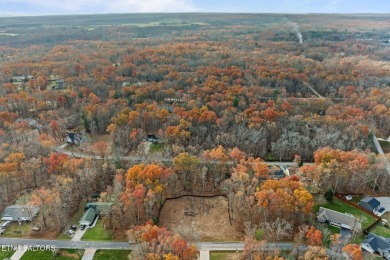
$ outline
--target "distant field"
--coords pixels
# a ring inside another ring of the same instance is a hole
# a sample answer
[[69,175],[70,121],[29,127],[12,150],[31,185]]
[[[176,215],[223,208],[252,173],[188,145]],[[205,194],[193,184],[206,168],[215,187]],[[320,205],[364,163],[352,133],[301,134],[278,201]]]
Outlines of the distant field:
[[200,25],[204,26],[209,25],[208,23],[196,22],[187,23],[179,22],[151,22],[147,23],[137,23],[125,24],[121,24],[121,26],[131,26],[144,28],[144,27],[163,26],[185,26],[196,25]]
[[0,36],[13,36],[11,37],[16,36],[20,35],[21,34],[11,33],[0,33]]

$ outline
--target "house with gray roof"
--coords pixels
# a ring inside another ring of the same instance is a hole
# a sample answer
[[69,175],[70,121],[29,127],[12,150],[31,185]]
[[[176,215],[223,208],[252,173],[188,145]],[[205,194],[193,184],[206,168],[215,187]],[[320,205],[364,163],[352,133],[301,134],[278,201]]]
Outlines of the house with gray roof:
[[11,205],[4,209],[1,220],[4,221],[30,221],[36,216],[39,211],[39,207],[35,206],[25,205]]
[[81,225],[91,226],[97,217],[98,215],[96,211],[93,207],[90,207],[84,214],[80,220],[79,223]]
[[390,260],[390,238],[386,238],[370,233],[362,243],[361,246],[363,249],[371,253],[377,253],[383,257],[384,257],[384,259]]
[[341,228],[347,229],[353,231],[353,230],[360,231],[362,226],[358,223],[353,215],[347,213],[343,213],[339,212],[329,209],[321,207],[320,207],[319,211],[317,215],[317,220],[320,222],[324,223],[328,223],[331,225]]
[[110,213],[113,203],[107,202],[91,202],[86,204],[85,209],[88,210],[89,208],[93,208],[99,215],[106,215]]
[[359,203],[360,206],[372,212],[380,207],[380,203],[376,198],[370,197],[364,197]]

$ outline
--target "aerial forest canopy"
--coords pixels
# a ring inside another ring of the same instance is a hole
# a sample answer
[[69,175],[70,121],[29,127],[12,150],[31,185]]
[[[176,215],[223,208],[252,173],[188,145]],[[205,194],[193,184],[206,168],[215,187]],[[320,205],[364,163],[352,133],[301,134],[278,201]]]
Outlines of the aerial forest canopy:
[[[329,191],[331,200],[334,192],[387,192],[390,180],[373,142],[373,136],[390,137],[390,21],[386,15],[292,15],[270,14],[196,14],[135,14],[26,17],[0,17],[0,179],[0,209],[7,206],[26,190],[33,191],[27,202],[41,207],[37,220],[44,230],[58,230],[95,191],[100,191],[100,200],[113,203],[112,211],[104,220],[105,226],[118,237],[128,235],[140,243],[150,243],[144,249],[152,259],[159,259],[155,252],[158,247],[164,255],[192,259],[196,253],[195,247],[166,229],[157,226],[164,203],[169,199],[193,195],[214,197],[209,200],[227,206],[228,222],[241,233],[253,231],[248,223],[254,223],[267,233],[263,236],[269,241],[295,238],[294,233],[310,242],[307,259],[327,252],[322,249],[322,232],[305,225],[312,222],[317,195]],[[289,161],[291,177],[279,178],[269,163]],[[251,254],[250,245],[259,246],[253,237],[247,238],[245,254]],[[166,241],[182,245],[172,249]],[[356,249],[350,245],[344,250],[349,253]],[[284,232],[276,233],[277,227],[283,227]],[[142,247],[133,252],[142,255]]]

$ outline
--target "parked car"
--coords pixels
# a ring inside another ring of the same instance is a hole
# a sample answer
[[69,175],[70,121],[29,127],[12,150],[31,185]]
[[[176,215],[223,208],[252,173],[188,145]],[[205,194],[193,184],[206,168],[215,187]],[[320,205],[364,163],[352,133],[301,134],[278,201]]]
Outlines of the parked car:
[[382,207],[377,211],[380,213],[381,213],[386,209]]
[[75,225],[71,225],[70,228],[75,231],[76,229],[77,231],[77,226]]
[[1,226],[2,229],[5,229],[10,225],[11,221],[6,221],[2,223]]
[[66,233],[70,236],[72,236],[74,233],[74,231],[70,229],[70,231],[69,229]]
[[80,230],[84,230],[86,227],[86,225],[81,225],[80,228]]

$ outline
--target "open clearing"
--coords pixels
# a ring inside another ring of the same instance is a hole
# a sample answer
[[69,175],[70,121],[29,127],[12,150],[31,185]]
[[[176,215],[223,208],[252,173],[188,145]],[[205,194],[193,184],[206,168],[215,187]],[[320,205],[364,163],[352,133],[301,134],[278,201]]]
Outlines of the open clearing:
[[235,252],[223,252],[214,251],[210,252],[210,260],[238,260],[242,258],[242,254],[240,251],[239,253]]
[[221,196],[206,198],[187,196],[181,197],[182,198],[167,200],[164,204],[160,212],[159,225],[167,228],[173,232],[181,234],[188,239],[207,241],[229,241],[236,240],[242,237],[242,233],[238,231],[230,224],[228,210],[228,201],[225,197]]

